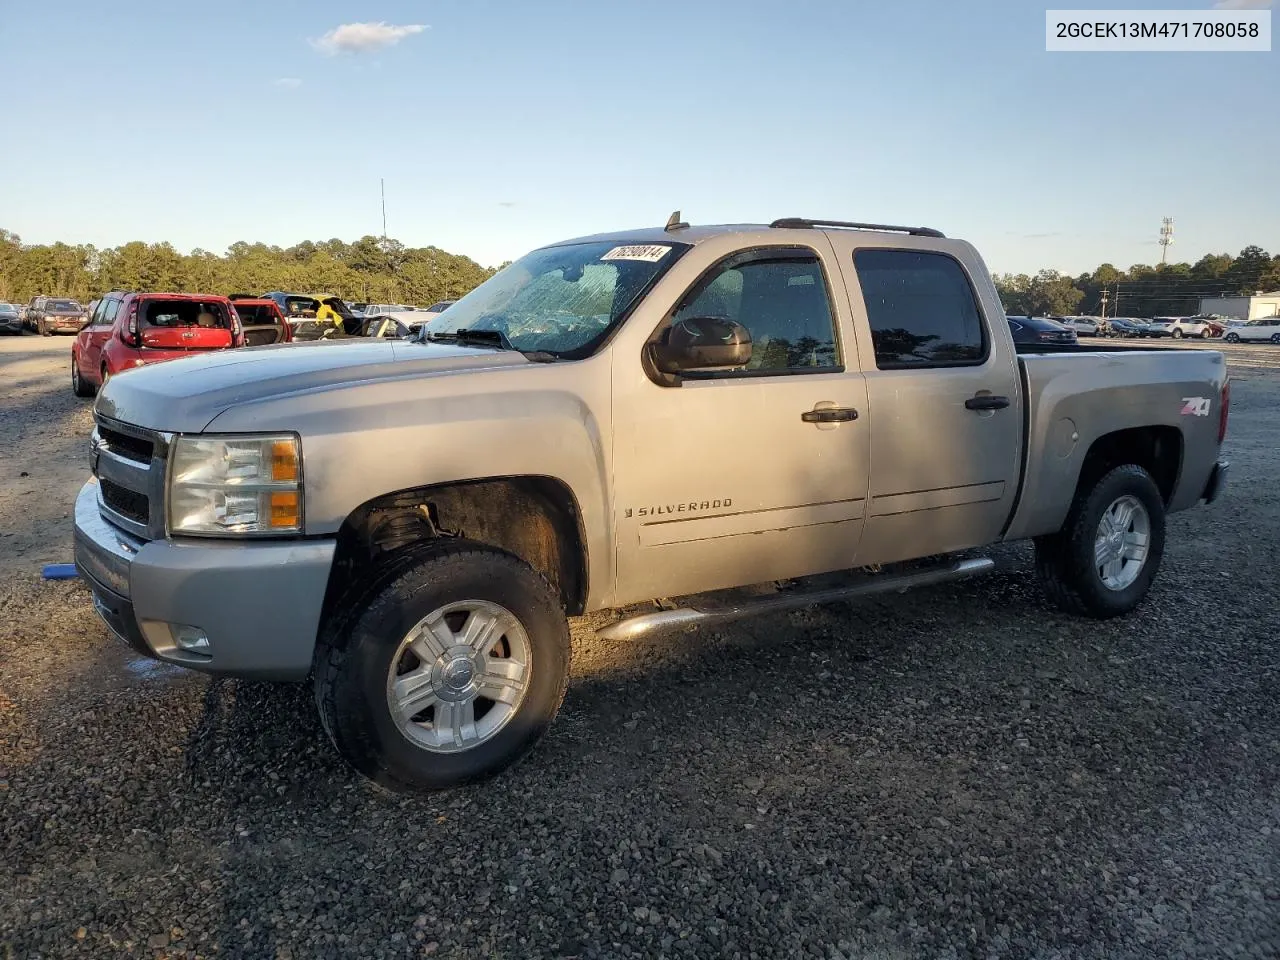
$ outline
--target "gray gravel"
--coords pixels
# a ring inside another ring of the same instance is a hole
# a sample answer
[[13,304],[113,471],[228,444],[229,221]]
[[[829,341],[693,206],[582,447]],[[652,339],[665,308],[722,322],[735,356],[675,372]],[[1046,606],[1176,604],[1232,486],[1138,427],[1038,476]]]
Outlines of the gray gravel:
[[86,410],[63,381],[69,340],[0,339],[0,525],[0,888],[0,957],[876,957],[1280,957],[1280,609],[1277,605],[1280,348],[1229,349],[1237,378],[1231,436],[1232,486],[1223,502],[1172,519],[1165,567],[1150,601],[1130,619],[1102,624],[1065,619],[1041,603],[1022,546],[998,550],[1002,571],[985,580],[852,606],[835,606],[619,647],[593,640],[588,621],[575,627],[575,675],[561,719],[529,761],[496,782],[418,802],[387,797],[347,772],[322,736],[307,688],[218,681],[137,660],[105,634],[79,585],[38,581],[38,562],[70,557],[66,511],[83,472]]

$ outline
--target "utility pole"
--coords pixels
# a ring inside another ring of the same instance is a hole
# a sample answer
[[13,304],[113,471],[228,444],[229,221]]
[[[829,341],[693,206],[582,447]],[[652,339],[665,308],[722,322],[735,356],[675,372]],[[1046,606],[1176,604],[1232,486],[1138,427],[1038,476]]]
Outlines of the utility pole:
[[1105,321],[1107,313],[1108,293],[1105,287],[1101,292],[1101,319]]
[[1117,280],[1116,286],[1115,301],[1113,305],[1113,316],[1118,316],[1120,297],[1120,282]]
[[1170,217],[1165,217],[1162,221],[1159,243],[1162,247],[1161,264],[1162,266],[1166,264],[1168,247],[1173,243],[1174,226],[1174,220]]
[[381,201],[382,223],[382,238],[385,246],[387,239],[386,206],[385,201],[385,178],[380,178]]

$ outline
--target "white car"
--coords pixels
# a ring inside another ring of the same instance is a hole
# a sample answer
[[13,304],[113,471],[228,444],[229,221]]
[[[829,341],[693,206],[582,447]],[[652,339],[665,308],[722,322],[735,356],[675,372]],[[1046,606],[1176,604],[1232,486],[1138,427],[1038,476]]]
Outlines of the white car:
[[1212,327],[1205,319],[1196,317],[1155,317],[1147,328],[1147,337],[1160,337],[1167,336],[1177,339],[1188,337],[1197,337],[1206,339],[1212,336]]
[[414,312],[417,308],[402,304],[372,303],[365,306],[363,312],[364,317],[369,318],[384,316],[408,312]]
[[1280,316],[1275,316],[1250,321],[1228,327],[1224,337],[1227,342],[1255,341],[1269,341],[1280,345]]
[[1097,318],[1082,316],[1058,316],[1049,318],[1075,331],[1078,336],[1098,336],[1100,324]]

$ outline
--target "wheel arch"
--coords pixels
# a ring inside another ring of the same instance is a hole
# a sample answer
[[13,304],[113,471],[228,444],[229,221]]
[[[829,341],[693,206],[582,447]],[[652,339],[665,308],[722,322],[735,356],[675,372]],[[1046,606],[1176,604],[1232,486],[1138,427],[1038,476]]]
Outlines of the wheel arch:
[[579,504],[571,488],[558,478],[536,475],[517,475],[407,488],[372,498],[351,511],[342,524],[324,601],[326,616],[370,565],[375,567],[441,540],[462,539],[500,549],[527,563],[552,585],[568,615],[580,614],[585,607],[589,583],[587,540]]
[[1101,436],[1094,440],[1083,459],[1075,490],[1077,494],[1089,489],[1103,476],[1116,466],[1132,464],[1142,467],[1153,477],[1166,507],[1171,502],[1181,475],[1186,440],[1178,428],[1166,425],[1151,425],[1118,430]]

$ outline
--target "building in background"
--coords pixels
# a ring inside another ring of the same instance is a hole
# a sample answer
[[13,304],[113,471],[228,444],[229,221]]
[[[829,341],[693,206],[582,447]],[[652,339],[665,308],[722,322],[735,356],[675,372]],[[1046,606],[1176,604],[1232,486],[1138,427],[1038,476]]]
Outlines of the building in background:
[[1200,299],[1199,314],[1225,316],[1243,320],[1251,320],[1280,315],[1280,291],[1266,293],[1260,292],[1252,296],[1218,297]]

